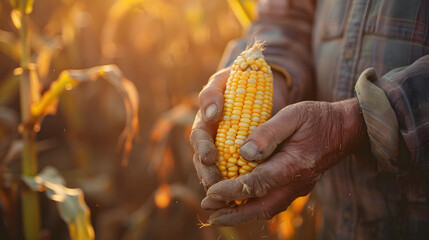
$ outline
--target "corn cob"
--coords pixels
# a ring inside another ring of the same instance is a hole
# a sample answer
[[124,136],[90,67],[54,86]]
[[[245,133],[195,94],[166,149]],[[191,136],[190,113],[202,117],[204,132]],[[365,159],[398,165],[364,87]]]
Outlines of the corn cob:
[[223,117],[219,124],[215,141],[215,144],[218,150],[218,158],[217,165],[222,175],[222,179],[233,179],[252,170],[257,166],[257,162],[249,162],[243,159],[239,154],[239,150],[244,141],[253,130],[262,123],[271,117],[273,89],[273,80],[271,68],[266,62],[262,53],[263,48],[262,44],[254,44],[251,48],[241,53],[234,62],[226,85],[226,89],[224,93],[224,104]]

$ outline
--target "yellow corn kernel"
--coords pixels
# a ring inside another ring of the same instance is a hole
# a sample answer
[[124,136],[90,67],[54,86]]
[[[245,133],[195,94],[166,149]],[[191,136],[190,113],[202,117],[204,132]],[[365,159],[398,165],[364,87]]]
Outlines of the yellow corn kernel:
[[[253,47],[241,53],[234,62],[230,75],[227,81],[224,97],[225,102],[224,106],[223,117],[219,124],[215,144],[218,148],[219,156],[217,165],[222,175],[222,179],[232,179],[236,178],[240,175],[245,174],[253,170],[258,164],[254,162],[248,162],[239,155],[239,149],[253,129],[254,129],[271,116],[273,91],[273,79],[270,67],[265,61],[262,52],[262,44],[255,44]],[[238,205],[246,201],[235,201]]]

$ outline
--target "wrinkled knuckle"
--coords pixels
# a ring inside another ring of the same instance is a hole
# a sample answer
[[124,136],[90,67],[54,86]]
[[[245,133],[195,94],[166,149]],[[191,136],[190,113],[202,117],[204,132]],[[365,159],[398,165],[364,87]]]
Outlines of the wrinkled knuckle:
[[265,123],[264,123],[260,125],[251,133],[250,133],[247,139],[249,140],[254,139],[260,139],[266,131],[266,127],[267,128]]
[[202,163],[206,165],[210,165],[216,160],[218,152],[215,146],[211,141],[205,140],[201,140],[197,147],[197,150],[201,157]]
[[198,97],[200,104],[200,108],[201,106],[201,101],[203,101],[206,97],[207,93],[210,91],[210,87],[209,86],[205,86],[200,92],[198,96]]
[[254,192],[256,198],[257,196],[258,198],[261,197],[265,196],[267,194],[267,190],[262,187],[257,187],[259,188],[256,188]]
[[210,79],[212,80],[211,82],[216,80],[219,79],[223,79],[227,77],[229,75],[230,69],[223,69],[219,71],[212,75]]
[[217,172],[212,172],[210,176],[204,181],[203,185],[207,188],[208,188],[216,183],[220,180],[220,173],[216,171]]
[[190,135],[190,141],[192,148],[193,146],[194,151],[198,152],[199,150],[199,146],[198,146],[200,141],[204,139],[201,139],[200,129],[193,129]]
[[296,103],[288,106],[287,109],[288,110],[295,113],[297,112],[301,112],[303,111],[305,102],[298,102],[300,103]]
[[256,140],[261,139],[257,142],[259,143],[261,147],[260,151],[262,151],[261,154],[263,154],[265,150],[266,151],[270,151],[273,149],[267,149],[267,147],[271,146],[273,142],[277,145],[282,141],[278,139],[277,140],[276,132],[267,121],[256,128],[254,132],[249,137],[249,139],[254,139]]
[[279,139],[275,129],[274,129],[269,125],[267,123],[266,128],[266,132],[268,133],[269,137],[270,140],[275,142],[276,144],[277,145],[281,143],[282,141],[282,139]]
[[204,187],[208,188],[217,182],[215,179],[211,179],[205,180],[203,179],[202,183]]
[[221,72],[217,72],[210,77],[208,82],[205,86],[203,90],[206,89],[210,88],[216,85],[216,82],[220,81],[218,80],[224,77],[224,73],[220,71]]
[[313,110],[313,103],[308,101],[306,101],[294,105],[293,112],[293,114],[299,118],[300,120],[300,122],[304,122],[309,118],[310,114]]

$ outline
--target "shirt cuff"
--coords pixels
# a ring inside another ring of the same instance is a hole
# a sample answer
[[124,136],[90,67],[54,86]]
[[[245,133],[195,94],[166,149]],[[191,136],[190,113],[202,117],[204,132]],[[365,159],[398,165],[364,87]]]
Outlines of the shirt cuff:
[[398,148],[399,134],[398,122],[394,111],[390,104],[386,95],[383,90],[374,84],[373,82],[377,80],[377,76],[373,68],[369,68],[362,72],[356,84],[355,89],[366,125],[370,141],[372,153],[377,158],[377,171],[396,171],[399,169],[394,165],[398,160]]

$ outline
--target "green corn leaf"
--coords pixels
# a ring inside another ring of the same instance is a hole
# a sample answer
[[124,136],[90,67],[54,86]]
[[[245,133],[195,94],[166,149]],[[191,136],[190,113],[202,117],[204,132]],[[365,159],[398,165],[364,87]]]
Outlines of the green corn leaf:
[[68,224],[71,239],[76,240],[90,240],[94,239],[94,231],[90,219],[90,212],[85,202],[82,190],[78,188],[74,189],[64,187],[65,181],[55,168],[51,167],[47,167],[34,177],[23,176],[24,181],[33,191],[45,191],[48,198],[56,202],[61,218]]

